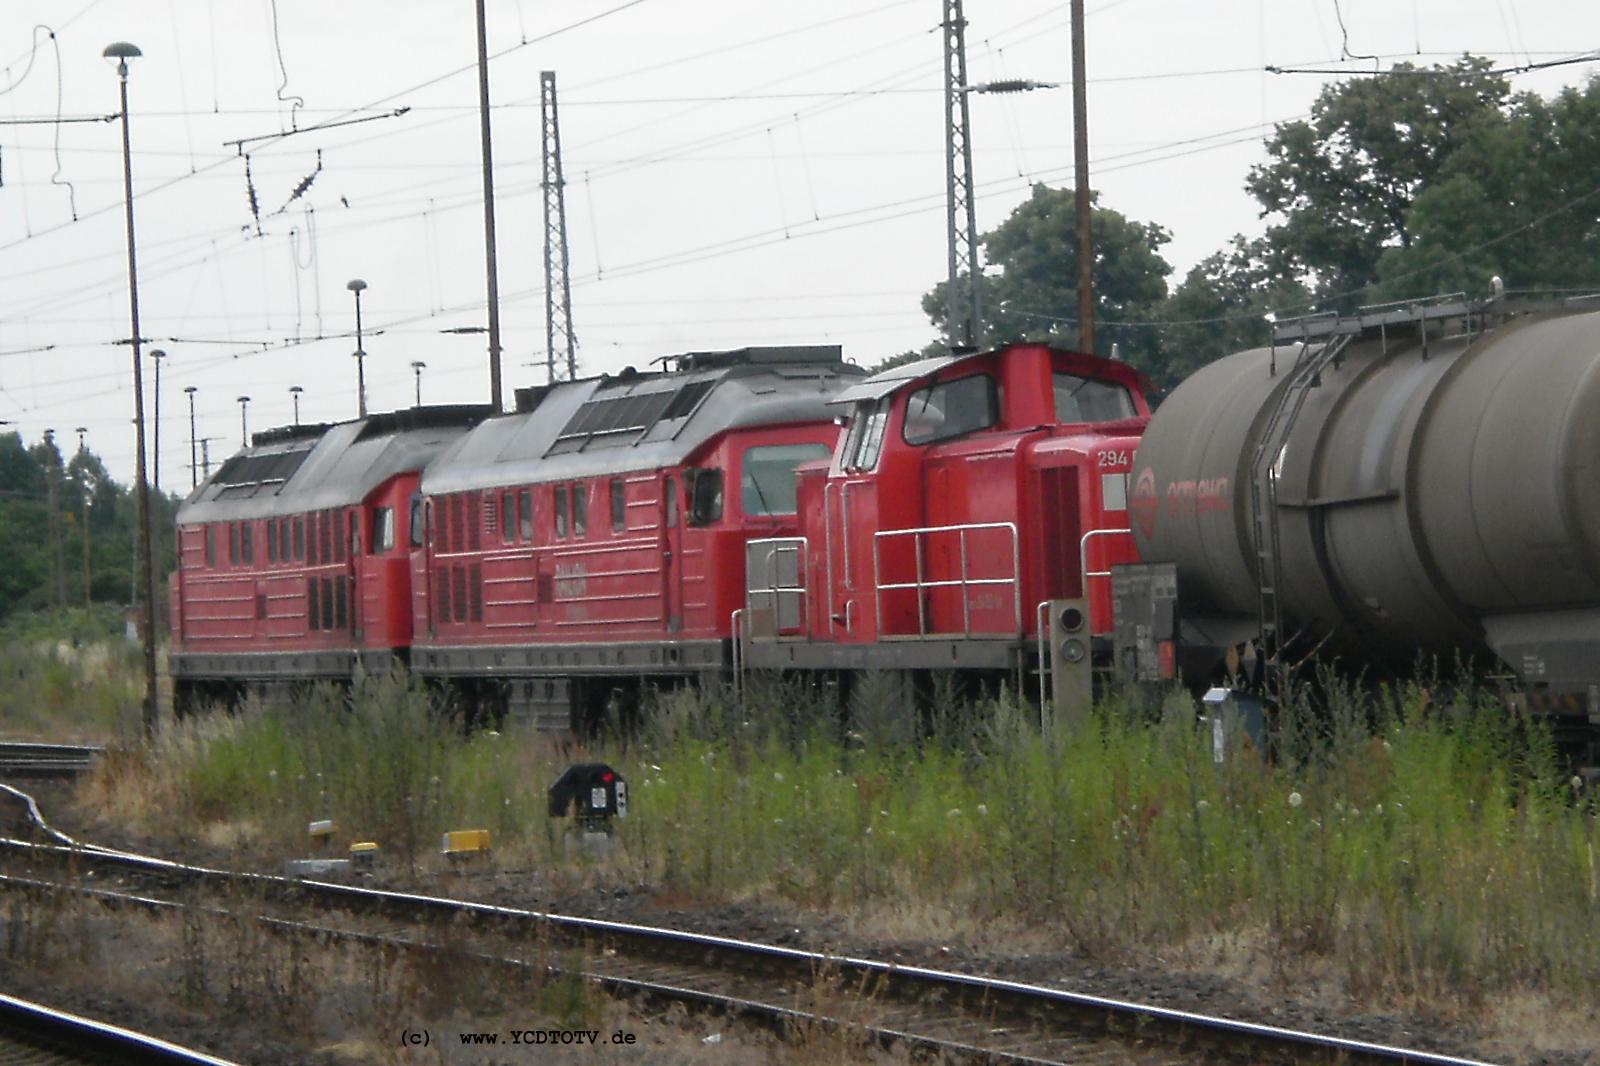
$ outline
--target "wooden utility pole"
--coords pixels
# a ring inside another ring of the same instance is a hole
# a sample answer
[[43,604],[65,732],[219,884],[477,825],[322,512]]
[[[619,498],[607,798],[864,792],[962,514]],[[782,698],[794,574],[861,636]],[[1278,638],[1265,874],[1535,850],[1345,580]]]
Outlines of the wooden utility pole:
[[1077,281],[1079,332],[1079,350],[1089,353],[1094,352],[1093,244],[1092,240],[1088,150],[1084,24],[1084,0],[1070,0],[1071,16],[1073,79],[1074,149]]
[[57,609],[65,607],[64,554],[62,547],[64,536],[58,503],[58,493],[60,473],[53,429],[45,429],[43,436],[45,450],[45,467],[47,498],[47,540],[48,584],[52,601]]

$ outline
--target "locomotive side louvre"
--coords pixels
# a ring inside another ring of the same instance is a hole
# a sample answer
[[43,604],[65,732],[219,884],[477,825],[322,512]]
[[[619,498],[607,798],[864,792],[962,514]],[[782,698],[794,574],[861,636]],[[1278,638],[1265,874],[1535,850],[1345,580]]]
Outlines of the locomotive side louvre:
[[[802,627],[751,625],[743,661],[753,667],[828,671],[957,669],[1023,678],[1056,652],[1044,614],[1046,604],[1076,605],[1094,636],[1111,632],[1110,567],[1135,558],[1127,514],[1130,460],[1149,413],[1143,377],[1122,363],[1020,343],[993,352],[936,359],[889,369],[840,393],[833,405],[851,405],[849,427],[828,464],[808,464],[798,472],[799,532],[795,537],[751,542],[746,603],[752,620],[775,612],[805,621]],[[787,555],[799,561],[788,568],[755,564]],[[1088,644],[1079,660],[1088,671]]]
[[745,541],[793,531],[794,466],[830,453],[839,431],[824,401],[862,373],[842,360],[837,346],[754,348],[679,356],[674,371],[622,374],[520,391],[518,412],[487,420],[427,468],[422,483],[428,542],[414,553],[413,571],[430,577],[415,584],[421,638],[412,662],[419,673],[453,681],[494,715],[506,711],[556,730],[580,725],[618,697],[632,700],[642,679],[718,674],[730,664],[730,626],[743,594]]
[[171,583],[173,644],[169,662],[180,711],[202,697],[232,702],[252,683],[309,679],[349,679],[358,660],[375,669],[408,653],[412,633],[406,616],[409,591],[400,519],[424,463],[486,412],[481,407],[433,407],[373,416],[350,423],[288,427],[256,434],[250,446],[231,458],[193,492],[178,513],[178,568]]

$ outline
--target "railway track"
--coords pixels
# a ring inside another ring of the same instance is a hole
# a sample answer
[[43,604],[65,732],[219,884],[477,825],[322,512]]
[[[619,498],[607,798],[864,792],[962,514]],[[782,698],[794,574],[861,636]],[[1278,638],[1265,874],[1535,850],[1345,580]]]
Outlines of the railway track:
[[72,777],[87,769],[95,757],[103,753],[104,749],[96,746],[68,745],[8,741],[0,743],[0,777],[31,778]]
[[[671,930],[349,885],[216,870],[81,844],[45,826],[32,806],[30,816],[54,842],[45,844],[0,838],[0,852],[67,870],[109,870],[166,889],[217,889],[224,897],[298,906],[309,904],[421,930],[423,938],[313,925],[261,913],[254,917],[285,932],[346,938],[413,950],[430,950],[426,931],[446,924],[473,932],[481,961],[572,973],[619,993],[657,1000],[691,1003],[788,1028],[824,1027],[892,1047],[896,1045],[963,1060],[1013,1064],[1246,1062],[1251,1063],[1407,1063],[1419,1066],[1483,1066],[1470,1060],[1007,981]],[[576,966],[506,958],[502,945],[535,941],[572,948],[583,961]],[[56,883],[30,882],[34,889],[76,891],[124,906],[171,907],[188,905],[144,895],[116,901],[117,893]]]
[[10,1066],[102,1066],[108,1062],[133,1066],[237,1066],[229,1061],[135,1032],[0,993],[0,1062]]

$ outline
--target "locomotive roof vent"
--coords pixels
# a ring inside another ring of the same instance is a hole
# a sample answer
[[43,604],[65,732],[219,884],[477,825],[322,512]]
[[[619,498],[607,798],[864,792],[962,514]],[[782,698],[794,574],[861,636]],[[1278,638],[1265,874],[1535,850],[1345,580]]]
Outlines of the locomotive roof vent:
[[685,353],[677,357],[677,368],[682,371],[743,365],[806,364],[842,364],[842,347],[838,345],[793,345],[789,346],[753,346],[725,351]]

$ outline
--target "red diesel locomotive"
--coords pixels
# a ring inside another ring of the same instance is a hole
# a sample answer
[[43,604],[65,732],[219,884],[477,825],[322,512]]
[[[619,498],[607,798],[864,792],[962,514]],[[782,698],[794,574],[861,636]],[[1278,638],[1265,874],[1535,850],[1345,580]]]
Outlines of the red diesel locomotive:
[[234,703],[252,683],[349,679],[358,660],[372,668],[409,648],[411,591],[404,529],[423,466],[489,412],[484,406],[417,408],[343,423],[286,427],[256,434],[252,445],[229,459],[193,492],[177,514],[177,568],[170,580],[171,651],[168,658],[176,710],[183,712],[199,702]]
[[450,679],[478,709],[560,729],[583,724],[620,700],[631,704],[644,680],[723,673],[730,665],[730,622],[744,594],[741,562],[747,540],[795,533],[795,465],[830,455],[840,432],[828,403],[863,372],[841,360],[838,346],[757,348],[679,356],[670,372],[636,373],[518,391],[518,413],[486,420],[429,465],[422,479],[429,537],[414,559],[413,669],[424,677]]
[[452,685],[470,711],[556,729],[584,728],[606,709],[630,705],[645,684],[762,668],[826,672],[958,670],[1052,686],[1057,707],[1087,707],[1091,664],[1113,626],[1109,569],[1135,558],[1126,510],[1132,454],[1149,416],[1144,377],[1120,362],[1024,344],[900,366],[870,377],[840,359],[838,347],[758,348],[678,356],[673,367],[518,390],[516,412],[489,417],[480,409],[419,409],[342,424],[265,432],[198,489],[179,513],[180,567],[173,580],[173,672],[182,708],[201,698],[234,700],[249,685],[305,679],[339,679],[398,658],[419,675]]
[[1057,712],[1077,713],[1089,707],[1092,662],[1108,650],[1113,621],[1109,576],[1113,565],[1136,560],[1127,512],[1131,459],[1149,417],[1146,379],[1124,363],[1019,343],[988,353],[942,357],[892,368],[847,389],[831,402],[848,408],[848,432],[828,462],[801,467],[798,486],[799,528],[794,535],[754,540],[746,548],[747,599],[740,664],[755,668],[821,670],[961,670],[1030,685],[1036,670],[1042,702],[1052,687]]

